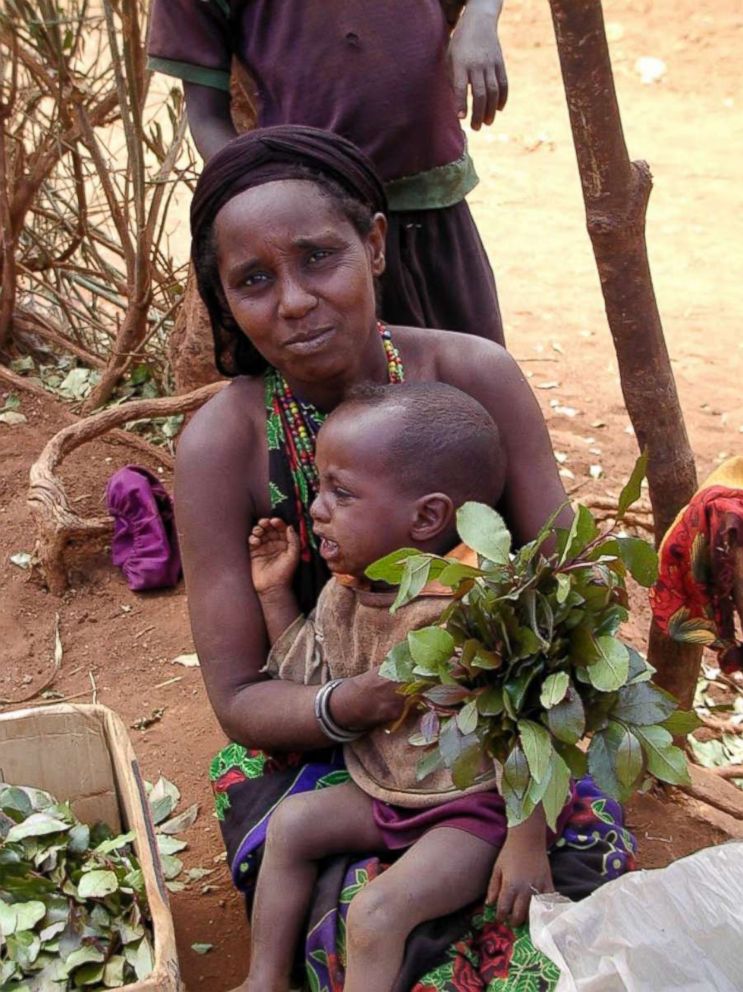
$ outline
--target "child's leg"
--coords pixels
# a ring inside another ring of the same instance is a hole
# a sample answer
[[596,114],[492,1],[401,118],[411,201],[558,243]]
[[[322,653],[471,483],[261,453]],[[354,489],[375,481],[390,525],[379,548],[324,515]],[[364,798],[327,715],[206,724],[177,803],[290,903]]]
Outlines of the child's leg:
[[472,902],[485,894],[497,851],[494,846],[468,833],[454,828],[440,827],[427,833],[387,870],[358,893],[352,900],[347,921],[347,966],[344,992],[390,992],[401,966],[407,937],[419,923],[446,915]]
[[245,988],[251,992],[287,992],[296,944],[306,917],[317,873],[317,860],[334,853],[375,850],[383,846],[380,833],[372,818],[372,800],[351,782],[313,792],[292,796],[282,802],[272,816],[267,835],[262,864],[259,871],[251,929],[251,951],[250,972]]

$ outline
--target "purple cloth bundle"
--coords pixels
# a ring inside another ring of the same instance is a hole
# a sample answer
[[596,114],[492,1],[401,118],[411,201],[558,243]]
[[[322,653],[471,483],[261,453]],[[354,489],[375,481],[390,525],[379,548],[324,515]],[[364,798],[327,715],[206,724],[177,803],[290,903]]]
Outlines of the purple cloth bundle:
[[108,482],[106,493],[107,508],[115,522],[112,549],[113,563],[122,569],[129,588],[138,591],[176,586],[181,573],[181,564],[174,519],[172,500],[159,479],[146,469],[135,465],[129,465],[115,472]]

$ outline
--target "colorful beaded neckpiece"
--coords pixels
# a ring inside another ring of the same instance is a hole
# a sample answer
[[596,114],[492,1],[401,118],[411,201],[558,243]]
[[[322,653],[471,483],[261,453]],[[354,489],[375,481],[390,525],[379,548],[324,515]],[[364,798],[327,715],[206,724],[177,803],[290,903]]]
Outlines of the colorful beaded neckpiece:
[[[269,493],[272,512],[295,524],[299,532],[302,559],[308,561],[316,544],[309,515],[309,507],[318,490],[318,475],[314,458],[317,433],[327,417],[312,404],[296,399],[284,377],[278,370],[271,368],[265,372],[265,397],[267,417],[267,436],[269,455]],[[378,322],[378,328],[386,356],[389,383],[401,383],[404,379],[404,371],[399,352],[393,342],[388,328]],[[286,473],[278,463],[283,453],[288,463],[291,480],[286,479]],[[285,491],[291,486],[293,493]]]

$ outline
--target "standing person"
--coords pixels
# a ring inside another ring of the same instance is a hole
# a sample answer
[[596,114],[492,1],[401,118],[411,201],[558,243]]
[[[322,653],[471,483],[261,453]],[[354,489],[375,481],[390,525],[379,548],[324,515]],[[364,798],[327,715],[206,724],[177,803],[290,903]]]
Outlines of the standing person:
[[[302,610],[311,610],[329,576],[310,525],[309,507],[318,490],[314,440],[326,416],[363,383],[446,382],[481,402],[499,429],[505,463],[505,486],[497,506],[518,544],[531,540],[566,498],[539,406],[514,359],[496,343],[450,332],[377,324],[374,285],[384,268],[385,193],[369,159],[341,136],[311,128],[284,126],[250,132],[229,143],[207,164],[197,184],[191,209],[192,259],[213,329],[217,366],[234,380],[198,411],[179,440],[176,463],[176,510],[192,630],[210,702],[230,742],[213,760],[211,776],[233,881],[249,897],[271,818],[288,796],[347,779],[347,772],[313,709],[317,687],[271,678],[263,671],[270,644],[252,580],[248,538],[259,518],[278,517],[295,528],[301,543],[295,590]],[[417,927],[408,941],[395,992],[410,992],[417,979],[435,967],[437,988],[457,992],[475,989],[482,975],[506,979],[511,965],[539,992],[554,988],[555,970],[531,945],[527,933],[515,933],[483,911],[466,910]],[[548,856],[556,890],[577,899],[633,865],[634,840],[622,827],[622,810],[587,779],[578,781],[573,813]],[[342,989],[345,920],[353,899],[383,868],[372,852],[328,858],[316,885],[307,924],[305,960],[314,988]],[[399,718],[402,702],[394,684],[370,671],[342,680],[330,700],[330,715],[338,727],[368,730]]]
[[505,342],[493,273],[465,198],[478,182],[459,121],[466,116],[469,92],[472,128],[490,125],[507,100],[508,85],[497,28],[503,0],[468,0],[467,4],[426,0],[346,0],[340,5],[317,0],[154,0],[149,45],[150,67],[183,79],[190,127],[197,147],[205,161],[237,135],[230,114],[229,77],[233,56],[255,80],[259,108],[258,125],[305,124],[340,133],[369,155],[384,181],[389,204],[386,269],[381,279],[380,315],[389,323],[459,331]]

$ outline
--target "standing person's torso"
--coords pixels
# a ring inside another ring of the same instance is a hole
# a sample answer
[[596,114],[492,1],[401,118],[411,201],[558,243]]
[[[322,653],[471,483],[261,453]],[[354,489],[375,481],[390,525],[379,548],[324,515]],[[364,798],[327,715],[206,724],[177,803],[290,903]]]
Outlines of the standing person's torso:
[[342,3],[330,3],[326,0],[231,0],[234,51],[256,82],[260,104],[259,124],[300,123],[335,131],[352,140],[373,159],[385,180],[411,175],[458,160],[464,152],[464,137],[460,127],[446,65],[448,30],[439,0],[346,0]]

